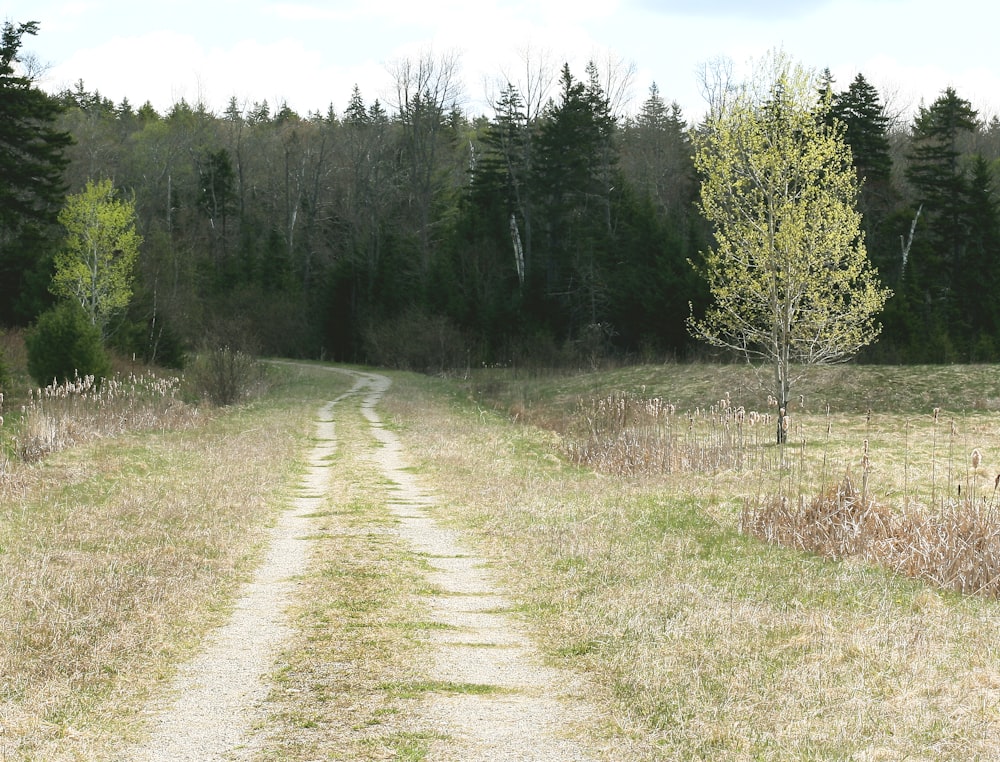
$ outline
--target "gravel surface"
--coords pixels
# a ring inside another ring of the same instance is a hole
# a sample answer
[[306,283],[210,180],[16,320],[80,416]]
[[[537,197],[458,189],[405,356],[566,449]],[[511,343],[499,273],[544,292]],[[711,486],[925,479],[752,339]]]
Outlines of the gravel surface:
[[390,507],[399,519],[399,533],[429,563],[428,588],[438,591],[427,597],[431,621],[445,626],[429,635],[431,655],[425,677],[429,682],[480,687],[472,692],[446,691],[431,693],[412,719],[413,729],[441,736],[431,746],[428,759],[461,762],[584,762],[595,759],[580,740],[597,715],[585,700],[586,687],[561,671],[545,666],[520,623],[510,614],[511,602],[505,597],[483,560],[470,553],[456,533],[441,526],[426,511],[436,501],[407,469],[403,449],[396,435],[383,427],[375,407],[390,383],[385,377],[372,375],[372,390],[361,406],[380,445],[373,453],[394,489]]
[[180,668],[164,704],[149,706],[151,735],[143,746],[130,750],[122,759],[138,762],[207,762],[226,759],[245,745],[253,728],[264,717],[264,703],[269,690],[263,679],[271,670],[278,648],[291,632],[284,612],[296,589],[294,578],[306,569],[310,520],[306,517],[322,505],[331,475],[328,457],[336,448],[332,408],[355,390],[320,408],[314,436],[315,444],[308,456],[306,471],[291,508],[283,513],[270,533],[268,549],[263,562],[237,602],[231,619],[211,635],[201,653]]
[[150,707],[152,735],[147,743],[122,758],[136,762],[209,762],[249,757],[253,746],[253,728],[264,720],[267,689],[263,678],[272,670],[275,653],[291,631],[284,612],[295,593],[294,577],[304,571],[308,554],[309,514],[320,506],[330,478],[330,456],[337,446],[332,418],[333,407],[347,399],[358,399],[379,445],[372,453],[391,485],[390,506],[399,519],[398,532],[429,563],[428,588],[440,592],[426,597],[432,621],[445,625],[429,634],[426,679],[447,689],[429,692],[405,721],[409,729],[434,736],[428,760],[472,762],[482,761],[583,762],[593,759],[579,740],[597,715],[585,701],[586,688],[567,675],[543,664],[521,625],[509,612],[510,604],[482,560],[469,553],[455,533],[438,525],[425,510],[435,502],[407,469],[400,440],[383,426],[375,408],[391,383],[385,376],[343,370],[357,381],[352,390],[321,408],[309,466],[292,508],[284,513],[273,530],[266,559],[239,600],[231,620],[212,635],[201,654],[180,669],[166,704]]

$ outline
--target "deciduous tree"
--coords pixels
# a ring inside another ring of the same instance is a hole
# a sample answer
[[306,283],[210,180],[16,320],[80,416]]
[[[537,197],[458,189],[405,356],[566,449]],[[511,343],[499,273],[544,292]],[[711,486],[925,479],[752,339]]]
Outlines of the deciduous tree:
[[[705,125],[696,137],[696,167],[703,176],[700,201],[701,212],[714,224],[715,247],[705,252],[699,267],[708,284],[713,301],[703,316],[689,318],[691,333],[713,345],[737,351],[750,360],[762,360],[773,373],[773,390],[781,408],[787,409],[795,365],[841,362],[875,339],[880,329],[876,319],[888,295],[867,259],[857,208],[858,180],[840,127],[826,125],[820,117],[827,104],[818,103],[814,75],[776,53],[753,81],[713,103]],[[783,442],[784,432],[779,419],[778,439]]]
[[135,211],[132,201],[117,198],[110,179],[96,182],[88,182],[84,190],[69,197],[59,219],[67,232],[65,244],[55,257],[56,271],[50,288],[55,295],[75,300],[83,307],[90,321],[106,335],[108,323],[113,316],[126,308],[131,298],[133,273],[142,239],[135,229]]

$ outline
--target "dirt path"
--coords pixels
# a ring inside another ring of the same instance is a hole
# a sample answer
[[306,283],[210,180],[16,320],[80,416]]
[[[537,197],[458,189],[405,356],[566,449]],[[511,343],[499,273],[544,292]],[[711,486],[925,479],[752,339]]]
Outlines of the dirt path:
[[254,729],[265,718],[267,689],[264,678],[271,670],[276,652],[291,630],[284,611],[295,595],[294,577],[305,570],[309,548],[310,514],[321,505],[332,474],[330,456],[338,447],[332,418],[335,406],[357,398],[377,443],[372,454],[390,483],[391,509],[399,517],[398,532],[429,563],[428,586],[437,592],[426,597],[432,620],[442,626],[429,635],[426,681],[443,689],[430,691],[406,723],[414,730],[434,736],[429,760],[529,760],[533,762],[582,762],[592,759],[577,740],[594,716],[583,698],[583,688],[565,675],[544,665],[521,627],[509,612],[510,605],[479,558],[469,554],[455,533],[438,525],[426,511],[435,501],[408,471],[399,439],[383,426],[375,408],[391,384],[385,376],[343,370],[356,378],[353,389],[320,409],[309,464],[292,509],[284,513],[272,533],[266,559],[239,600],[230,622],[215,632],[200,655],[181,668],[171,691],[173,703],[152,707],[152,735],[147,743],[124,758],[138,762],[214,761],[248,758],[254,745]]
[[375,407],[389,386],[388,378],[372,374],[362,409],[380,446],[373,453],[393,487],[390,507],[399,519],[399,533],[432,567],[427,579],[436,593],[427,597],[431,620],[443,626],[432,634],[426,680],[452,689],[432,694],[412,721],[415,729],[442,735],[430,748],[429,759],[471,762],[501,760],[543,762],[580,762],[593,759],[578,740],[595,715],[583,699],[583,687],[561,672],[545,666],[524,631],[509,612],[511,606],[480,558],[471,555],[454,532],[440,526],[426,511],[434,504],[434,496],[424,490],[407,467],[399,438],[383,426]]
[[352,390],[320,408],[315,426],[313,447],[307,458],[307,467],[291,509],[283,513],[271,531],[265,559],[243,591],[228,622],[212,634],[201,653],[180,668],[169,693],[170,703],[152,706],[151,737],[142,747],[132,750],[124,758],[138,762],[205,762],[226,759],[246,743],[256,723],[263,719],[268,688],[263,679],[271,670],[278,647],[291,634],[285,611],[295,592],[294,578],[305,570],[308,552],[309,515],[322,505],[331,477],[329,459],[337,446],[332,415],[334,407],[362,387],[360,379]]

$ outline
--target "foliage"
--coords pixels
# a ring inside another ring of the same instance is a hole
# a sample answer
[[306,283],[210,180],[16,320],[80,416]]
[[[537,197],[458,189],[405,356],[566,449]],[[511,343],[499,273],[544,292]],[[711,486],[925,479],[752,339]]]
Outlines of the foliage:
[[41,387],[53,382],[57,384],[80,377],[93,376],[99,380],[111,375],[111,361],[103,345],[99,328],[91,323],[80,304],[68,301],[59,304],[42,314],[25,338],[28,357],[28,372]]
[[233,405],[245,400],[260,390],[264,383],[264,368],[252,355],[239,349],[233,349],[227,345],[205,350],[196,357],[188,369],[186,377],[191,387],[197,395],[220,407]]
[[374,365],[427,372],[441,372],[468,364],[470,348],[462,333],[447,318],[425,314],[414,310],[398,318],[371,326],[364,333],[364,341],[369,360]]
[[0,39],[0,177],[4,178],[0,186],[0,323],[23,321],[44,296],[47,264],[56,235],[55,222],[65,191],[63,172],[69,162],[64,153],[71,142],[70,135],[56,126],[61,109],[57,101],[34,86],[34,64],[20,53],[24,36],[38,34],[38,22],[17,24],[5,21]]
[[[915,242],[909,253],[902,292],[918,335],[940,333],[943,326],[947,344],[941,340],[938,345],[954,347],[952,357],[969,352],[979,330],[992,332],[993,315],[984,316],[978,293],[983,286],[996,283],[995,254],[983,258],[982,246],[993,234],[994,240],[986,246],[995,246],[996,211],[988,173],[981,164],[973,187],[975,156],[965,157],[962,143],[978,129],[977,113],[968,101],[959,97],[954,88],[948,88],[928,107],[921,107],[914,121],[913,136],[905,174],[921,213],[915,233]],[[948,352],[941,349],[933,360],[948,359]]]
[[[115,103],[79,82],[48,103],[51,117],[30,122],[29,136],[48,130],[77,140],[61,147],[60,181],[79,194],[93,176],[108,176],[135,201],[136,225],[146,239],[136,263],[128,323],[151,330],[114,325],[115,343],[148,358],[159,353],[159,328],[169,325],[182,348],[196,347],[223,322],[240,321],[268,354],[366,359],[365,331],[415,312],[444,319],[477,347],[486,362],[509,362],[542,335],[539,352],[578,345],[593,325],[608,326],[613,356],[687,356],[698,350],[685,321],[708,308],[707,286],[686,263],[711,245],[710,223],[699,215],[692,140],[706,125],[693,126],[655,83],[632,114],[619,99],[631,73],[592,60],[581,73],[527,56],[521,74],[498,81],[487,115],[464,114],[455,59],[427,56],[395,66],[396,87],[389,101],[369,100],[355,87],[344,110],[296,114],[284,103],[230,101],[221,114],[182,100],[159,115],[150,104]],[[815,115],[849,145],[859,184],[857,202],[864,247],[893,296],[886,303],[880,340],[861,351],[865,361],[994,360],[1000,358],[1000,315],[986,296],[1000,288],[996,177],[1000,169],[1000,118],[982,121],[953,89],[911,121],[889,109],[862,72],[839,88],[830,75],[817,84],[829,109]],[[0,241],[0,322],[26,322],[47,307],[58,197],[47,203],[48,224],[18,214],[17,240]],[[13,89],[2,105],[26,102]],[[17,76],[31,77],[30,56]]]
[[716,105],[696,140],[696,166],[702,174],[701,211],[715,226],[716,246],[704,254],[699,269],[707,281],[714,302],[703,317],[690,320],[692,333],[713,345],[741,352],[748,360],[765,360],[773,372],[773,390],[781,409],[787,408],[794,364],[823,364],[843,361],[874,340],[880,330],[875,320],[888,296],[870,265],[860,232],[860,214],[856,211],[857,179],[840,128],[824,125],[816,116],[827,104],[817,103],[812,75],[776,56],[761,93],[749,88]]
[[131,298],[133,273],[142,239],[136,231],[134,202],[116,199],[112,182],[106,179],[96,183],[88,181],[83,191],[69,197],[58,219],[68,232],[64,246],[56,255],[52,291],[56,296],[76,300],[84,309],[90,321],[106,336],[110,318],[126,309]]

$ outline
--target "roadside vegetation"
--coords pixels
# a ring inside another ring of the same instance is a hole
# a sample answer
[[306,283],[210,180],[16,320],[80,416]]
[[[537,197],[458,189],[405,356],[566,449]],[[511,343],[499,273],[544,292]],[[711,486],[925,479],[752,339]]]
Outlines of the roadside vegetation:
[[114,758],[114,751],[139,734],[144,701],[165,688],[176,664],[199,647],[201,635],[227,617],[235,593],[259,560],[267,527],[289,500],[289,486],[298,474],[315,406],[341,383],[333,374],[319,382],[290,371],[269,371],[270,392],[225,410],[187,398],[186,381],[143,367],[98,384],[86,379],[40,391],[28,385],[21,342],[8,334],[3,343],[13,379],[5,391],[0,478],[0,718],[0,760],[94,760]]
[[[802,549],[796,526],[844,525],[865,546],[904,542],[874,522],[883,516],[891,529],[908,518],[920,526],[954,526],[956,556],[941,556],[939,567],[961,567],[974,545],[981,561],[997,551],[994,481],[1000,471],[996,411],[1000,390],[994,367],[858,367],[813,368],[800,385],[786,445],[774,444],[774,412],[747,366],[692,365],[635,368],[579,375],[528,377],[508,371],[483,371],[462,384],[411,378],[386,403],[422,473],[449,497],[441,518],[467,529],[503,573],[552,660],[590,674],[625,735],[644,739],[649,759],[993,759],[1000,698],[1000,660],[994,638],[1000,615],[994,587],[956,585],[954,572],[939,580],[924,569],[887,565],[844,544],[832,548],[828,558]],[[731,412],[740,408],[772,417],[759,439],[746,421],[741,435]],[[823,511],[839,487],[850,521]],[[670,442],[678,452],[669,469],[655,450]],[[657,424],[639,414],[650,407],[672,411]],[[981,563],[979,578],[996,581],[1000,567]],[[978,520],[976,537],[961,534],[971,518]],[[788,516],[773,515],[775,506],[788,506]],[[924,553],[920,546],[896,552]]]
[[[396,373],[379,412],[402,440],[412,468],[440,498],[435,517],[456,529],[495,567],[548,660],[587,676],[595,702],[614,719],[594,732],[617,735],[633,759],[994,759],[1000,703],[999,601],[981,580],[970,587],[868,554],[871,547],[901,548],[904,519],[924,528],[958,515],[978,520],[979,538],[953,530],[980,553],[980,580],[996,579],[988,552],[996,543],[997,412],[1000,408],[1000,379],[990,366],[856,367],[809,368],[790,409],[786,443],[775,444],[777,419],[752,370],[743,365],[667,364],[575,374],[484,369],[456,379]],[[316,406],[348,388],[340,374],[275,368],[267,395],[226,409],[205,407],[193,420],[91,439],[8,471],[2,503],[4,682],[1,746],[4,759],[99,759],[138,734],[143,701],[165,685],[176,662],[197,647],[199,635],[224,618],[236,589],[259,558],[263,530],[294,492]],[[420,759],[431,740],[406,727],[407,693],[421,655],[416,636],[429,627],[415,601],[422,589],[422,561],[393,539],[380,479],[363,455],[371,443],[362,417],[354,410],[337,415],[336,473],[327,506],[317,511],[313,559],[291,613],[295,632],[274,670],[268,719],[254,748],[255,759]],[[809,535],[828,538],[804,550]]]

